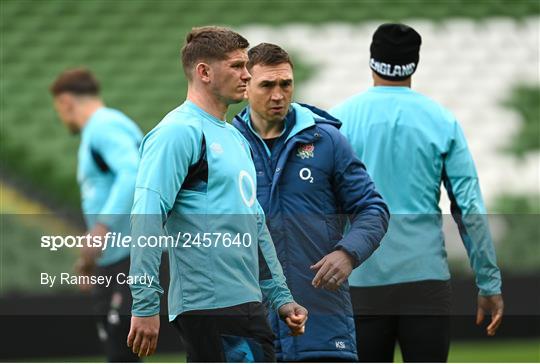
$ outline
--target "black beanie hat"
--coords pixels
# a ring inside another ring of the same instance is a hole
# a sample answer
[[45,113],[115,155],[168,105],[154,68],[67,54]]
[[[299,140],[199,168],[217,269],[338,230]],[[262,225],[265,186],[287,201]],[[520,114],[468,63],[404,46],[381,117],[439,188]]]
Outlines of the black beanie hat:
[[380,25],[374,33],[370,49],[371,54],[370,61],[370,68],[383,79],[394,81],[398,81],[406,79],[414,73],[417,67],[419,59],[419,51],[421,43],[421,36],[412,28],[403,24],[388,23]]

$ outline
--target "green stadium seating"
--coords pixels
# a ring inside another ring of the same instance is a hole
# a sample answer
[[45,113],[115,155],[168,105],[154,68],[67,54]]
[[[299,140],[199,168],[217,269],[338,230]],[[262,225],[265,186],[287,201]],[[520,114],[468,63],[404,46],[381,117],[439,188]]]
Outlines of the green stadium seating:
[[237,26],[245,24],[263,24],[344,22],[358,22],[369,19],[387,19],[420,18],[441,19],[454,14],[478,18],[494,15],[520,17],[539,12],[538,1],[493,1],[471,2],[462,0],[437,2],[419,0],[406,2],[384,1],[221,1],[106,1],[102,0],[82,1],[49,0],[44,1],[6,0],[1,2],[2,32],[1,58],[2,70],[1,92],[3,153],[0,158],[10,174],[33,182],[34,188],[55,196],[57,200],[70,206],[77,206],[78,198],[74,186],[76,141],[69,138],[56,119],[47,90],[50,83],[59,72],[68,67],[84,65],[94,70],[102,82],[104,97],[108,104],[123,110],[140,124],[146,132],[168,111],[185,97],[185,84],[179,63],[179,52],[185,32],[192,26],[210,24]]

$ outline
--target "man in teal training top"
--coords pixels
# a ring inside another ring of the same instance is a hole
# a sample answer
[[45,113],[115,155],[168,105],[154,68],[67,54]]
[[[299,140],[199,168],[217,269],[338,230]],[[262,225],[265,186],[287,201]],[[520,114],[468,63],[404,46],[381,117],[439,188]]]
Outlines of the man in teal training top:
[[[130,231],[129,220],[135,186],[135,182],[139,160],[138,148],[143,135],[134,122],[120,111],[105,107],[99,95],[100,85],[92,73],[85,69],[72,69],[62,73],[51,86],[50,90],[54,98],[55,107],[61,119],[68,129],[75,134],[82,134],[78,154],[77,179],[80,185],[82,208],[89,234],[103,239],[109,233],[129,235]],[[127,285],[117,283],[116,276],[121,273],[127,274],[129,270],[129,247],[122,247],[107,245],[105,249],[87,246],[81,249],[81,255],[76,265],[77,272],[82,275],[110,276],[114,278],[110,286],[100,285],[91,288],[96,300],[96,310],[99,336],[104,342],[108,361],[134,361],[139,359],[125,345],[125,337],[129,329],[129,312],[131,305],[131,296]]]
[[[242,101],[250,75],[246,69],[248,41],[240,35],[226,28],[216,27],[193,28],[187,36],[182,52],[182,64],[188,83],[187,100],[168,114],[143,140],[132,215],[132,232],[135,239],[167,235],[177,240],[168,247],[170,260],[171,282],[169,288],[169,318],[178,329],[184,340],[189,361],[274,361],[273,335],[267,320],[263,299],[288,324],[292,335],[302,334],[308,311],[294,302],[288,288],[271,239],[264,221],[264,214],[256,198],[256,175],[248,143],[238,131],[224,120],[229,105]],[[133,299],[132,322],[128,343],[138,355],[149,355],[155,350],[159,328],[159,295],[162,291],[157,279],[161,248],[134,244],[131,257],[131,276],[154,276],[152,285],[136,284],[131,285]]]
[[486,313],[493,315],[487,329],[488,335],[494,335],[501,322],[503,313],[503,300],[501,294],[501,276],[496,260],[476,170],[461,127],[451,113],[434,101],[411,89],[411,77],[418,65],[421,37],[414,29],[402,24],[383,24],[373,34],[370,65],[375,86],[365,92],[350,98],[329,112],[343,122],[341,130],[351,143],[358,156],[364,163],[391,212],[389,229],[378,250],[357,269],[352,274],[349,279],[355,315],[359,360],[368,362],[393,361],[394,347],[398,340],[405,361],[443,362],[447,360],[450,332],[450,276],[443,236],[441,211],[438,205],[441,183],[445,184],[451,203],[451,210],[469,257],[479,291],[478,300],[477,325],[482,322]]

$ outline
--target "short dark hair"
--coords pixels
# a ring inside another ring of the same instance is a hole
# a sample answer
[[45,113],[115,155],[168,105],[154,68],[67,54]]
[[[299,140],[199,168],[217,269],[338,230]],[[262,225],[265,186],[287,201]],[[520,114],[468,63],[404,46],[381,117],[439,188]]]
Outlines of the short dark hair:
[[91,71],[85,68],[77,68],[71,69],[62,72],[52,84],[49,89],[53,96],[57,96],[63,93],[71,93],[80,96],[95,96],[99,95],[100,89],[99,83]]
[[261,43],[256,46],[252,48],[248,51],[248,55],[249,59],[247,66],[248,70],[251,70],[253,66],[258,64],[270,66],[285,63],[289,63],[293,69],[294,67],[293,63],[288,53],[283,49],[277,45],[268,43]]
[[205,26],[203,27],[195,27],[186,35],[186,42],[181,51],[181,56],[184,72],[189,81],[191,78],[191,70],[200,60],[208,61],[219,60],[223,60],[227,58],[227,53],[240,49],[248,49],[249,43],[244,37],[228,28],[215,26]]

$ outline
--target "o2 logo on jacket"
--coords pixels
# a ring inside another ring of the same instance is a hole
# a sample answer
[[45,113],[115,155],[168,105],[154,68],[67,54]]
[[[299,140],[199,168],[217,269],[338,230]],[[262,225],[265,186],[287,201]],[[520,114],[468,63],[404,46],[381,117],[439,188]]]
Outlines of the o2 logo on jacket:
[[[241,170],[238,177],[238,185],[240,194],[242,199],[244,203],[247,207],[252,207],[256,199],[256,190],[255,183],[253,179],[247,171]],[[246,188],[249,188],[249,190],[246,194]]]
[[312,173],[310,169],[308,168],[302,168],[299,172],[299,176],[302,180],[307,181],[309,181],[309,183],[313,183],[314,179],[312,176]]

